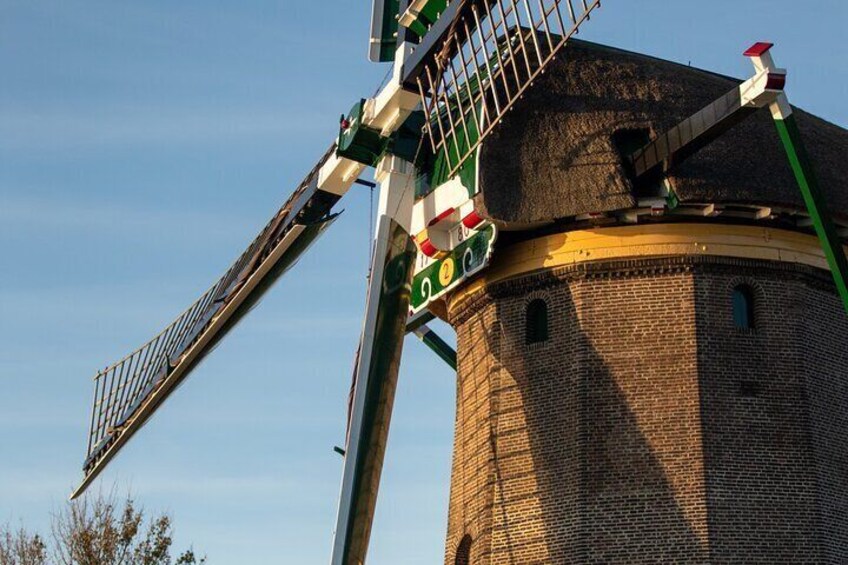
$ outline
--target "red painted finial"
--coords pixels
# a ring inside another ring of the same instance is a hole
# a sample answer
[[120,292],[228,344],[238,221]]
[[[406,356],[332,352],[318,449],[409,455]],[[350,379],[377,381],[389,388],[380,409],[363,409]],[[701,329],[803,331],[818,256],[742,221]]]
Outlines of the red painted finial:
[[743,55],[747,57],[760,57],[772,48],[774,44],[769,42],[757,42],[744,52]]

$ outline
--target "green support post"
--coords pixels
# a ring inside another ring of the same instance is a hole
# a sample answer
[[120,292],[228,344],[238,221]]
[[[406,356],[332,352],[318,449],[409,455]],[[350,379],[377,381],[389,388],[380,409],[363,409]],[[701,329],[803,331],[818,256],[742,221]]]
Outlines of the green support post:
[[771,109],[779,135],[802,194],[814,227],[822,246],[837,289],[848,314],[848,263],[842,244],[832,220],[827,211],[827,204],[819,188],[808,156],[804,148],[803,141],[791,108],[783,94],[778,101],[773,104]]
[[433,351],[455,371],[457,368],[457,356],[456,351],[452,348],[425,324],[414,330],[414,332],[418,338]]

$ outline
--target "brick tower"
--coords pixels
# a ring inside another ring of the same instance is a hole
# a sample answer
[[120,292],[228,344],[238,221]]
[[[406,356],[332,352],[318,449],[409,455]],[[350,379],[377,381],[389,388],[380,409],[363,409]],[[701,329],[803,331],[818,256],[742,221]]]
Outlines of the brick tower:
[[[577,41],[481,150],[477,210],[503,227],[491,268],[446,299],[447,320],[456,328],[459,354],[456,424],[445,563],[495,565],[543,563],[847,563],[848,554],[848,323],[816,238],[805,227],[804,207],[768,116],[754,115],[680,167],[667,182],[651,187],[633,186],[621,159],[622,144],[664,130],[727,91],[736,82],[712,73]],[[799,123],[837,222],[848,221],[848,131],[798,111]]]

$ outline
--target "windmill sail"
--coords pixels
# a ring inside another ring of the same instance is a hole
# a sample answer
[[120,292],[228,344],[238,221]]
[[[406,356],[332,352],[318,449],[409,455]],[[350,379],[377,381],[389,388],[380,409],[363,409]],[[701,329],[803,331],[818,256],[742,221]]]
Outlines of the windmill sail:
[[600,0],[453,0],[426,33],[422,44],[416,48],[404,66],[403,79],[405,88],[419,92],[421,101],[429,120],[427,131],[433,153],[444,155],[450,170],[449,177],[455,175],[485,138],[545,69],[565,43],[575,34],[594,9],[600,6]]
[[220,340],[258,301],[267,290],[297,259],[336,217],[330,212],[341,196],[318,189],[319,171],[336,150],[333,146],[304,180],[253,241],[217,282],[161,332],[134,352],[98,373],[95,378],[95,387],[83,481],[71,498],[78,496],[88,487],[109,461]]

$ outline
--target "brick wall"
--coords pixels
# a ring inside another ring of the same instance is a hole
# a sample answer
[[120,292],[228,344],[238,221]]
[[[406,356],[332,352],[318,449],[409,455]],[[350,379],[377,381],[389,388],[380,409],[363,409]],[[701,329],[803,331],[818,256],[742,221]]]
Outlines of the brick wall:
[[[459,353],[456,429],[445,562],[453,565],[461,539],[471,537],[470,563],[485,564],[656,562],[847,562],[848,556],[848,421],[843,408],[848,400],[848,321],[825,274],[806,267],[710,257],[680,257],[566,267],[500,282],[451,308],[451,321],[457,330]],[[741,282],[756,290],[756,329],[745,331],[734,328],[730,298],[733,286]],[[546,343],[526,345],[525,308],[536,297],[549,305],[550,337]]]

